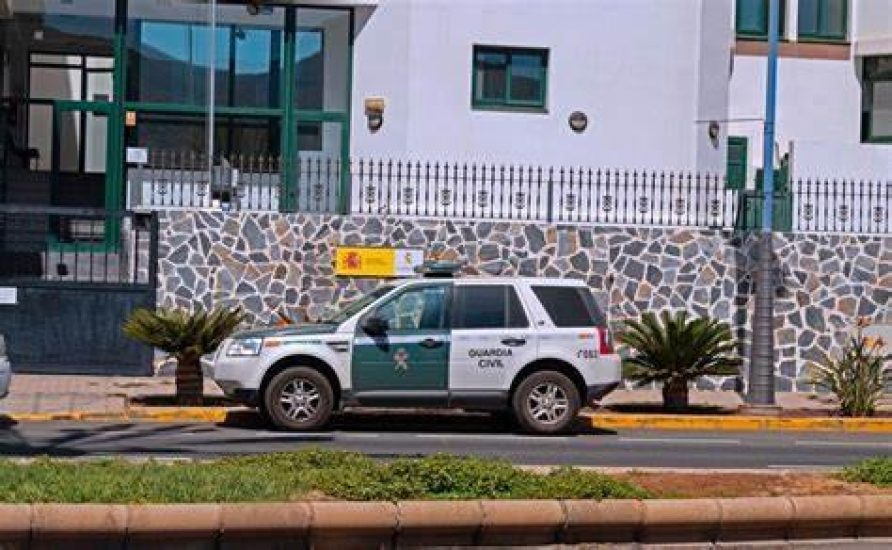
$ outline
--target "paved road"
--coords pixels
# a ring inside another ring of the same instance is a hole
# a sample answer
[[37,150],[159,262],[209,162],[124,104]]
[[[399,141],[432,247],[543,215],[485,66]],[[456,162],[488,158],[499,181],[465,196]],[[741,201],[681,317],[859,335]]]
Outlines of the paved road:
[[311,446],[358,451],[377,457],[419,456],[437,452],[505,458],[519,464],[543,465],[562,464],[593,466],[724,468],[807,468],[840,466],[871,456],[892,455],[892,439],[887,435],[861,435],[806,433],[635,431],[605,432],[583,429],[575,436],[535,437],[514,433],[510,427],[487,416],[348,415],[338,420],[329,432],[312,434],[295,434],[270,431],[261,425],[255,414],[245,414],[224,425],[198,424],[112,423],[14,423],[0,419],[0,455],[13,456],[50,455],[64,457],[91,457],[117,455],[133,457],[209,457],[296,449]]

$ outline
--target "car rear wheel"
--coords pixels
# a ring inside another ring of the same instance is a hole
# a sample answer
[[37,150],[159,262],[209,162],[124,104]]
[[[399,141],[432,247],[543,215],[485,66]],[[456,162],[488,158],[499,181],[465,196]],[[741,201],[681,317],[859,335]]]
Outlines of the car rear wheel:
[[566,431],[576,419],[580,408],[580,398],[578,390],[570,379],[561,373],[553,371],[541,371],[532,374],[522,381],[514,393],[512,404],[518,422],[525,431],[540,434],[554,434]]
[[307,431],[322,428],[328,423],[334,407],[332,387],[327,378],[317,370],[307,367],[289,367],[272,378],[264,393],[263,407],[265,415],[278,428],[294,431]]

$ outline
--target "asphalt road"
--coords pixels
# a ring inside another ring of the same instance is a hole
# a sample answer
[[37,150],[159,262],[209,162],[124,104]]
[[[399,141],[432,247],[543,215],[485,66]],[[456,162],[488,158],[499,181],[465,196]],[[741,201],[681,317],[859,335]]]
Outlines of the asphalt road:
[[509,425],[484,415],[349,415],[339,418],[328,432],[308,434],[273,432],[262,425],[256,415],[246,414],[222,425],[202,424],[46,422],[16,424],[0,418],[0,456],[113,457],[200,458],[298,449],[313,446],[362,452],[375,457],[420,456],[438,452],[504,458],[518,464],[635,467],[708,468],[772,468],[776,469],[823,468],[845,465],[867,457],[892,454],[892,438],[887,434],[865,435],[828,433],[632,431],[610,432],[581,428],[574,436],[538,437],[515,433]]

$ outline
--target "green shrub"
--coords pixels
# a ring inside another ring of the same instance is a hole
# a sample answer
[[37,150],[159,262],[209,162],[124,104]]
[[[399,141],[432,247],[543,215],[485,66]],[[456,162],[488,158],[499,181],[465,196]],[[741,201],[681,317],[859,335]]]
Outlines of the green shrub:
[[836,396],[839,402],[839,413],[848,417],[860,417],[871,416],[875,413],[878,402],[882,398],[892,373],[889,366],[892,361],[892,356],[883,355],[884,342],[880,339],[864,336],[864,330],[870,323],[868,319],[862,318],[856,322],[855,327],[839,357],[829,360],[822,364],[810,364],[810,381],[818,387],[828,390]]
[[640,387],[656,382],[662,383],[663,402],[666,409],[678,411],[688,408],[689,392],[689,383],[699,377],[707,375],[737,375],[741,360],[736,354],[736,344],[729,325],[714,319],[704,318],[689,319],[686,311],[679,311],[672,314],[664,310],[659,317],[651,312],[644,313],[640,321],[626,320],[617,340],[635,353],[623,360],[623,372],[625,377],[633,381]]
[[844,469],[842,476],[845,480],[849,481],[869,483],[882,487],[892,487],[892,457],[887,456],[885,457],[879,457],[865,460]]
[[0,502],[15,503],[49,502],[70,503],[168,503],[288,501],[325,495],[346,500],[449,499],[646,498],[649,494],[634,485],[597,473],[564,468],[542,475],[516,468],[504,461],[436,455],[421,459],[402,459],[389,463],[379,462],[354,453],[310,449],[296,452],[229,458],[214,461],[162,463],[151,461],[139,463],[117,460],[75,462],[42,458],[26,464],[0,460]]
[[178,309],[163,308],[156,310],[140,308],[133,311],[122,327],[122,331],[127,337],[158,349],[176,359],[176,394],[179,404],[197,404],[202,400],[203,382],[201,366],[201,356],[215,352],[221,344],[245,319],[245,314],[239,309],[216,308],[210,312],[204,311],[191,312]]

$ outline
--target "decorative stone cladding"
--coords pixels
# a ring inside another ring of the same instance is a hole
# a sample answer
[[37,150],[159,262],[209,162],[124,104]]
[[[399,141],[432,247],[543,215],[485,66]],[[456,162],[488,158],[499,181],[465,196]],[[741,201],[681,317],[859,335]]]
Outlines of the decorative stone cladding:
[[[487,222],[284,214],[169,211],[160,215],[158,305],[190,308],[240,304],[260,322],[268,322],[281,310],[296,318],[316,319],[330,306],[348,303],[380,284],[378,280],[335,277],[333,263],[337,245],[381,245],[423,248],[437,257],[465,262],[465,275],[573,277],[587,281],[613,324],[648,310],[687,309],[696,315],[709,315],[730,322],[740,340],[742,357],[748,357],[749,324],[754,302],[751,275],[755,262],[755,241],[730,232],[693,229],[543,225],[521,222]],[[843,341],[855,316],[872,316],[880,322],[892,323],[892,237],[801,234],[776,236],[775,248],[780,263],[776,304],[777,388],[784,391],[811,390],[803,377],[807,362],[821,360]],[[702,379],[698,386],[735,388],[734,379]]]

